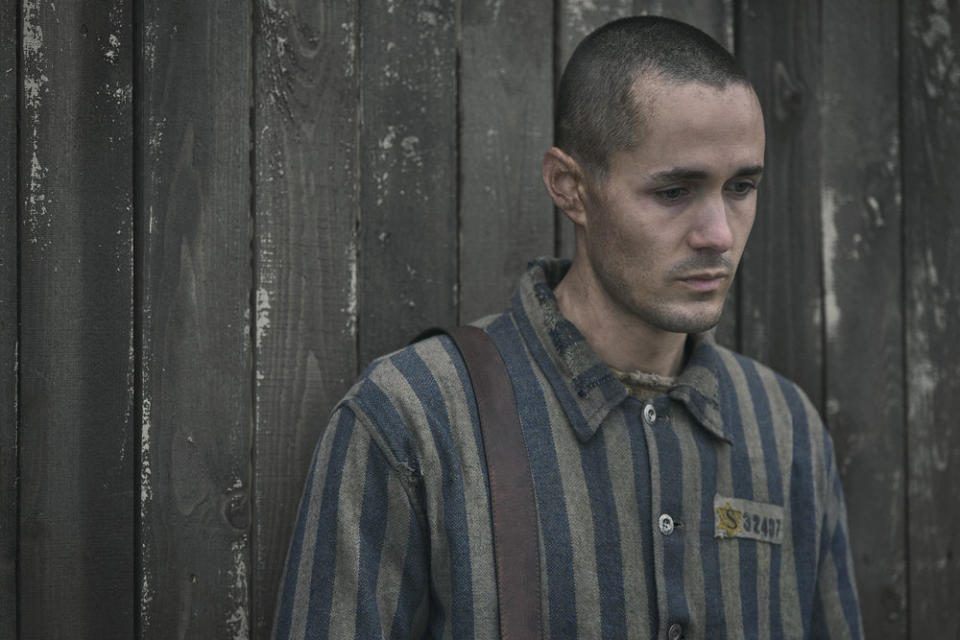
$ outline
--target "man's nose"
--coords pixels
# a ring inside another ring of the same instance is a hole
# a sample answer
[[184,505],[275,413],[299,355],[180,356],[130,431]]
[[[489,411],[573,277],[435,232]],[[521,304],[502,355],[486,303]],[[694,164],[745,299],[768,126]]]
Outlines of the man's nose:
[[733,241],[733,236],[729,221],[729,213],[726,202],[721,193],[706,198],[697,212],[696,219],[690,233],[689,240],[691,247],[698,249],[709,249],[719,253],[724,253],[732,247]]

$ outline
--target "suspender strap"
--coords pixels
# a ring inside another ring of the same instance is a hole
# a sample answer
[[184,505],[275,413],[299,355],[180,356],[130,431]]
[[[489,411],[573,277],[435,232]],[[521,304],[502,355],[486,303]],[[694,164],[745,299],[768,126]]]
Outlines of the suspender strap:
[[531,474],[510,378],[497,348],[485,332],[475,327],[465,326],[454,329],[450,334],[465,360],[476,398],[489,480],[500,628],[503,640],[541,639],[539,550],[535,500]]

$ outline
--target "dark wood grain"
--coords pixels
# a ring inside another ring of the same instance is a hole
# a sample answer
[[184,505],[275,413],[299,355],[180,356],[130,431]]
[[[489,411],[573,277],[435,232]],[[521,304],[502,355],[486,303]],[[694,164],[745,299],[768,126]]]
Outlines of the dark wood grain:
[[375,0],[361,4],[362,132],[360,142],[360,217],[358,305],[359,362],[362,367],[372,358],[402,346],[426,327],[455,325],[457,318],[456,103],[456,0],[423,0],[399,3],[392,0]]
[[18,73],[17,3],[13,0],[0,0],[0,594],[0,640],[15,640],[17,627],[17,584],[16,579],[18,516],[17,449],[18,429],[17,398],[18,294],[17,290],[18,268],[18,159],[17,155]]
[[744,256],[740,276],[739,342],[744,353],[769,365],[799,384],[822,411],[823,389],[820,188],[820,116],[821,84],[819,3],[787,0],[775,3],[747,1],[740,4],[737,39],[737,53],[756,89],[765,114],[767,142],[765,176],[760,190],[756,222]]
[[960,431],[956,428],[960,407],[960,290],[960,227],[956,224],[960,195],[957,167],[960,162],[960,62],[956,55],[960,30],[960,2],[922,2],[909,0],[904,3],[903,46],[903,171],[906,310],[907,450],[909,454],[908,507],[910,637],[932,637],[960,630],[960,609],[956,605],[960,582],[960,487],[956,476],[960,465]]
[[506,305],[527,262],[536,257],[554,254],[554,209],[541,180],[541,158],[552,143],[552,59],[553,3],[548,0],[520,3],[463,3],[460,74],[460,111],[461,115],[460,154],[460,323],[501,310]]
[[825,332],[824,372],[826,393],[826,420],[833,437],[847,501],[849,525],[866,638],[902,638],[907,636],[907,610],[905,527],[906,472],[903,451],[905,418],[903,384],[902,249],[898,91],[899,87],[898,58],[899,18],[896,4],[859,1],[823,4],[823,60],[844,60],[845,64],[823,64],[822,155],[823,184],[821,194]]
[[22,3],[22,116],[20,120],[22,205],[20,233],[21,269],[21,371],[19,633],[21,638],[131,638],[134,631],[134,570],[133,418],[132,105],[133,37],[129,6],[122,2],[51,3],[27,1]]
[[331,410],[352,381],[356,371],[356,269],[357,155],[359,83],[355,2],[299,1],[258,2],[256,28],[256,216],[257,254],[255,495],[254,522],[253,638],[269,638],[277,589],[303,483],[313,453]]
[[140,459],[140,548],[139,603],[142,638],[244,638],[250,633],[250,531],[252,420],[252,335],[255,319],[252,308],[250,124],[251,74],[251,7],[218,8],[210,3],[151,1],[143,4],[142,106],[140,110],[142,203],[138,214],[141,418]]

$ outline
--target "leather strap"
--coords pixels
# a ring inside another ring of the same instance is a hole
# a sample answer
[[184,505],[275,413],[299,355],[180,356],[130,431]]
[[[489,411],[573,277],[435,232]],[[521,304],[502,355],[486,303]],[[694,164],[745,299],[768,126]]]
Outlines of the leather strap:
[[541,639],[539,548],[534,489],[511,381],[498,349],[486,333],[477,327],[463,326],[453,330],[450,334],[465,360],[476,398],[487,466],[490,495],[500,628],[503,640]]

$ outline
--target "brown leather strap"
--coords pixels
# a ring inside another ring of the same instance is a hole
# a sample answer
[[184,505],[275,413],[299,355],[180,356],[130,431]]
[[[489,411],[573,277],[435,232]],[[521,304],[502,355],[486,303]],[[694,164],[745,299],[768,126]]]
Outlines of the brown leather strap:
[[511,381],[498,349],[483,330],[463,325],[450,333],[465,360],[476,398],[487,466],[490,494],[501,637],[505,640],[541,639],[539,548],[534,489]]

